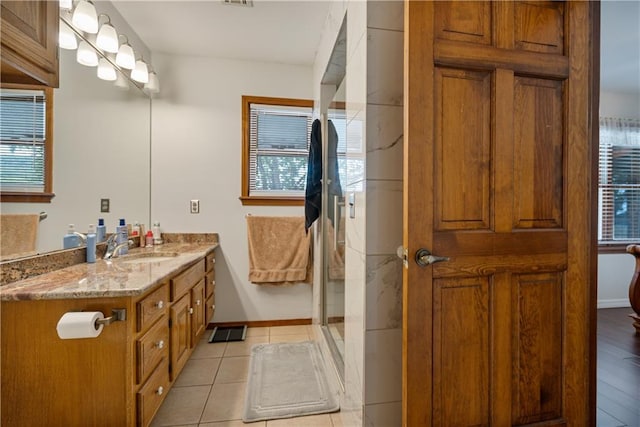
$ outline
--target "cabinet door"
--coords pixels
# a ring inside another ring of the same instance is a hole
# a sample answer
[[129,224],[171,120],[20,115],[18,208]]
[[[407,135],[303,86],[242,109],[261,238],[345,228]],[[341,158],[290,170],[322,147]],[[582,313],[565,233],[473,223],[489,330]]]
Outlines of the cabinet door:
[[171,306],[171,381],[175,380],[184,366],[190,356],[191,334],[190,296],[191,295],[187,294]]
[[26,83],[42,83],[52,87],[58,87],[58,48],[59,10],[58,1],[2,1],[0,6],[2,51],[2,78],[3,82]]
[[196,345],[198,339],[204,331],[206,326],[205,317],[205,283],[203,279],[191,289],[192,315],[192,346]]

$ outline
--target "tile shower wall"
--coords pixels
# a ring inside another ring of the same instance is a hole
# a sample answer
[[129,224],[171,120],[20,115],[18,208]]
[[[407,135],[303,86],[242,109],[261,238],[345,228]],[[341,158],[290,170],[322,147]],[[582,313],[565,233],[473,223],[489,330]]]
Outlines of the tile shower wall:
[[[403,3],[399,1],[358,1],[334,2],[314,68],[315,99],[319,100],[320,81],[345,12],[347,16],[347,130],[348,162],[362,162],[365,174],[346,177],[346,192],[355,196],[355,218],[347,218],[346,230],[345,313],[345,385],[341,413],[343,424],[349,426],[399,426],[401,421],[402,311],[402,264],[395,254],[402,241],[403,73]],[[314,307],[319,306],[319,300],[314,298]]]

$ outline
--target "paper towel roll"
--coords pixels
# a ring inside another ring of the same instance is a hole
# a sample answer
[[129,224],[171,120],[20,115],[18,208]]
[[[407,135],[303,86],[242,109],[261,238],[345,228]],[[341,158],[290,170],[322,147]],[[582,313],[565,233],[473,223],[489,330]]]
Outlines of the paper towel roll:
[[62,339],[94,338],[100,335],[104,326],[101,324],[96,326],[96,320],[105,318],[102,312],[66,312],[60,319],[56,328],[58,336]]

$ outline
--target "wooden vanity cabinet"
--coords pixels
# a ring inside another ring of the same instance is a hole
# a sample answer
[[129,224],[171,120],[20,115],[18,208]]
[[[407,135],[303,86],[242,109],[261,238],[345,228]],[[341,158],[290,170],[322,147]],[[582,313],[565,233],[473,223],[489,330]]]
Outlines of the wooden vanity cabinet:
[[205,257],[205,266],[206,270],[205,283],[205,296],[206,300],[205,307],[205,327],[212,320],[215,310],[215,255],[213,251]]
[[1,65],[1,74],[2,82],[10,83],[41,84],[52,87],[59,87],[58,33],[59,27],[59,1],[40,0],[42,1],[1,1],[0,6],[1,23],[0,28],[0,36],[2,52]]
[[[0,425],[49,425],[53,419],[60,425],[123,426],[149,426],[171,386],[191,355],[206,327],[207,310],[204,301],[213,297],[213,288],[206,286],[206,267],[214,255],[212,251],[207,258],[202,258],[142,295],[132,297],[13,301],[1,301],[0,336],[2,348],[0,379],[1,404]],[[108,317],[115,308],[126,309],[126,321],[118,321],[105,326],[97,338],[62,340],[57,335],[56,326],[63,313],[77,311],[99,311]]]

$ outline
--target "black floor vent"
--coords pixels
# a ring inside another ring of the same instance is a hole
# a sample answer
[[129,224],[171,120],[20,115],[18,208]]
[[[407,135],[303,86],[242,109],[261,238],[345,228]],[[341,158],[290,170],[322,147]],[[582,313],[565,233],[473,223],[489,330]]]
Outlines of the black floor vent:
[[243,326],[225,327],[215,327],[209,339],[209,343],[223,342],[238,341],[244,341],[246,335],[247,325],[241,325]]

